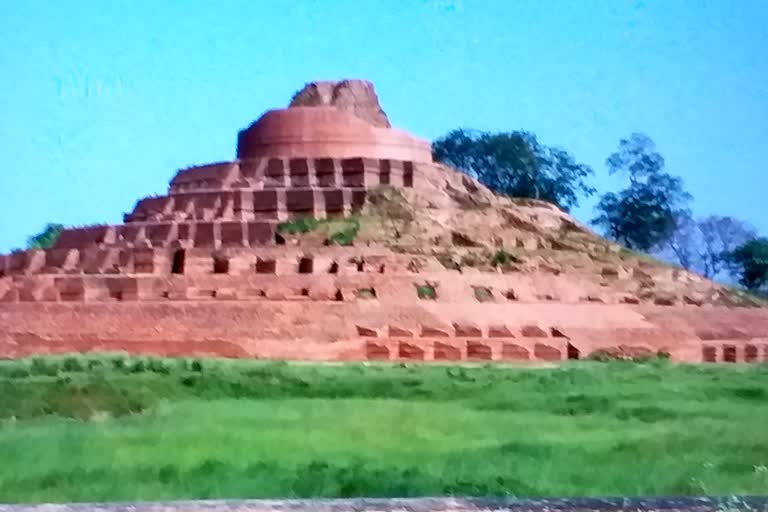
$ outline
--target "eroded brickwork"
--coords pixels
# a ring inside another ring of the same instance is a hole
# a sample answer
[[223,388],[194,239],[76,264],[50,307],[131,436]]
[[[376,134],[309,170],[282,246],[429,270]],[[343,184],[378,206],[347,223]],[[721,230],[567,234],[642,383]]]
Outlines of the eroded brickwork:
[[[99,225],[65,230],[52,249],[26,251],[0,256],[0,357],[17,357],[37,353],[123,350],[166,355],[203,354],[244,357],[338,360],[556,362],[593,356],[633,357],[669,354],[675,361],[753,363],[768,361],[768,311],[711,305],[723,292],[699,278],[670,269],[639,264],[633,268],[605,263],[610,246],[589,235],[564,214],[536,204],[526,219],[508,202],[496,208],[498,226],[490,226],[488,244],[503,253],[464,254],[457,264],[445,254],[445,239],[459,248],[479,248],[479,233],[450,231],[448,205],[459,204],[459,215],[473,216],[488,210],[491,200],[472,179],[430,161],[429,145],[389,127],[369,85],[345,83],[337,89],[326,84],[305,90],[290,109],[269,112],[239,135],[238,160],[183,169],[172,178],[167,196],[142,198],[119,226]],[[286,220],[359,218],[381,190],[397,190],[413,203],[383,212],[385,222],[414,222],[414,209],[436,213],[428,224],[427,246],[398,247],[391,244],[403,228],[398,227],[387,236],[339,246],[327,238],[303,239],[280,230]],[[506,250],[545,254],[524,264]],[[565,231],[580,233],[578,251],[562,239]],[[490,266],[471,263],[477,257],[499,261]],[[497,235],[500,228],[515,230],[512,236]],[[543,236],[544,227],[557,235]],[[353,103],[357,94],[365,104]]]

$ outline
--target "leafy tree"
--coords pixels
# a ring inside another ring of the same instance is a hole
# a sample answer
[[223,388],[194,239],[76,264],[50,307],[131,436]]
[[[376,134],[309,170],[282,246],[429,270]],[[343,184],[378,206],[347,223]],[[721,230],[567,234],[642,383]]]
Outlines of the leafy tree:
[[628,177],[629,183],[627,187],[617,193],[610,192],[603,195],[596,208],[598,214],[592,222],[603,228],[606,235],[634,250],[649,251],[668,241],[676,230],[679,219],[689,216],[686,204],[692,197],[684,190],[682,178],[672,176],[664,171],[664,159],[655,149],[653,141],[645,135],[635,133],[620,142],[619,149],[605,160],[611,174],[620,173]]
[[744,243],[729,253],[727,259],[732,269],[733,273],[739,277],[739,282],[748,289],[756,292],[768,284],[768,238],[755,238]]
[[50,223],[45,226],[43,231],[36,235],[29,237],[27,241],[27,249],[44,249],[51,248],[56,242],[64,228],[61,224]]
[[755,230],[745,223],[732,217],[712,215],[695,221],[692,217],[683,215],[676,220],[676,229],[668,241],[668,247],[662,250],[662,254],[668,249],[680,265],[689,270],[695,271],[708,278],[716,278],[728,269],[728,257],[735,249],[756,236]]
[[587,184],[587,178],[593,174],[592,169],[586,165],[578,163],[572,155],[563,149],[545,146],[539,142],[534,134],[520,131],[496,133],[458,129],[433,142],[433,155],[436,160],[455,167],[476,178],[482,183],[498,193],[516,197],[523,197],[546,200],[566,210],[578,205],[579,195],[590,196],[595,190]]

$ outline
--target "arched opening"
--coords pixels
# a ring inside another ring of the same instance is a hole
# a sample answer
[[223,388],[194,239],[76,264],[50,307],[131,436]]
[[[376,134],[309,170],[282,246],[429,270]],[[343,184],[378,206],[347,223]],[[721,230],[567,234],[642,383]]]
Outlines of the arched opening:
[[256,273],[263,274],[276,274],[276,261],[272,259],[265,259],[257,258],[256,267]]
[[338,263],[334,261],[331,264],[328,271],[331,274],[337,274],[339,269],[339,267]]
[[310,257],[302,257],[299,261],[298,269],[298,273],[303,274],[309,274],[313,273],[313,259]]
[[576,347],[569,343],[567,345],[567,358],[570,360],[576,360],[580,359],[580,351]]
[[334,300],[337,301],[343,301],[344,299],[342,291],[339,289],[337,289],[334,296]]
[[185,249],[180,249],[173,252],[171,274],[184,274],[185,266]]
[[227,258],[219,257],[214,257],[213,264],[213,270],[214,274],[228,274],[229,270],[229,261]]

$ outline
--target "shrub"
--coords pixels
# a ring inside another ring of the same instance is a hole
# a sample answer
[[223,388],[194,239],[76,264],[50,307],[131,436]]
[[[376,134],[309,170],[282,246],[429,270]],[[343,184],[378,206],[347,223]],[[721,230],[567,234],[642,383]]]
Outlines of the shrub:
[[518,258],[512,254],[508,252],[503,248],[499,248],[493,255],[490,262],[494,267],[496,267],[519,262]]
[[278,233],[291,234],[307,233],[316,229],[319,225],[320,221],[313,218],[302,218],[284,222],[277,225],[277,229]]
[[417,294],[420,299],[434,300],[437,298],[436,287],[433,283],[429,283],[422,284],[416,285]]

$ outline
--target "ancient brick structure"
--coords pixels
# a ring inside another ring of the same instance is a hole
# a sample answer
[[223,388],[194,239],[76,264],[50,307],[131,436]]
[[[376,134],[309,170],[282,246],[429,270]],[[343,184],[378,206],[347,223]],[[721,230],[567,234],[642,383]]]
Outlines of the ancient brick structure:
[[[38,353],[123,350],[137,353],[329,360],[498,361],[524,363],[583,358],[600,351],[618,358],[667,353],[675,360],[699,362],[768,362],[768,313],[765,307],[751,307],[730,291],[690,274],[626,255],[550,205],[496,197],[473,180],[431,160],[430,144],[393,128],[378,103],[373,87],[365,81],[311,83],[294,97],[289,108],[269,111],[237,136],[237,160],[180,170],[171,180],[168,195],[141,199],[120,225],[66,229],[53,248],[0,256],[0,357],[17,357]],[[354,218],[353,241],[290,232],[290,222],[309,218],[329,225]],[[394,197],[402,197],[403,204],[386,205]],[[382,232],[389,222],[403,224]]]

